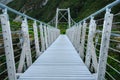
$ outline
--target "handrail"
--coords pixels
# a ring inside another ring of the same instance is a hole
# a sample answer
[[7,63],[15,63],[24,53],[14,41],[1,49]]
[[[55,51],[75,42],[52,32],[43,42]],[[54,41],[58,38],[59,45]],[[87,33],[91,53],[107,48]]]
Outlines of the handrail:
[[[18,12],[18,11],[7,6],[1,3],[0,4],[0,8],[9,10],[10,11],[18,15],[22,16],[31,20],[36,21],[40,23],[42,23],[48,25],[47,23],[40,21],[27,15],[23,13]],[[49,26],[50,26],[50,25],[49,24]]]
[[78,23],[84,22],[85,21],[90,18],[95,16],[106,10],[108,7],[109,9],[115,6],[120,3],[120,0],[117,0],[109,4],[103,8],[92,14],[86,18],[85,18],[79,22]]
[[[18,12],[18,11],[7,6],[1,3],[0,4],[0,10],[4,13],[2,14],[1,12],[0,23],[1,26],[0,31],[1,45],[0,49],[5,49],[1,54],[0,56],[1,60],[2,58],[6,60],[3,60],[2,61],[0,65],[1,70],[2,69],[0,72],[0,78],[3,75],[5,75],[1,78],[5,80],[5,79],[9,78],[9,80],[16,80],[16,75],[17,73],[21,73],[23,69],[24,64],[25,63],[28,69],[28,67],[32,64],[32,60],[34,62],[36,58],[40,56],[47,48],[45,45],[46,45],[50,46],[55,40],[59,35],[60,31],[57,29],[51,26],[44,22],[42,22],[23,13]],[[21,21],[23,22],[14,23],[14,20],[10,18],[10,17],[5,14],[7,14],[7,10],[8,11],[15,14],[16,15],[20,16],[21,18],[25,18]],[[7,49],[6,51],[6,47],[2,46],[7,44],[8,46],[13,46],[8,50]],[[26,55],[26,51],[25,50],[26,50],[30,51],[28,53],[29,55],[25,56],[24,59],[20,56]],[[28,56],[29,56],[29,60],[28,61],[24,61]],[[27,19],[32,21],[31,24],[29,25],[30,22],[27,21]],[[4,38],[8,41],[8,44],[6,42],[2,42],[5,41]],[[34,42],[31,40],[30,39],[30,38],[34,39]],[[12,29],[16,27],[16,26],[20,28]],[[5,55],[5,54],[10,53],[10,55]],[[8,75],[5,73],[11,74],[13,75]],[[40,44],[43,46],[39,47],[39,45]],[[31,29],[30,34],[29,31],[31,28],[32,30]],[[7,20],[9,18],[8,22],[7,24]],[[5,36],[6,34],[10,34],[6,36]],[[15,46],[17,48],[12,48]],[[44,49],[42,50],[40,52],[40,49]],[[22,62],[23,60],[24,62],[23,64]],[[9,66],[12,68],[8,68]],[[5,68],[4,70],[1,68]],[[7,69],[6,67],[3,66],[7,66]],[[24,36],[28,35],[27,36],[27,37]],[[27,43],[27,47],[24,46],[26,46]],[[9,51],[10,52],[5,52],[8,51]],[[2,27],[5,26],[7,27]],[[18,39],[20,40],[15,40]],[[20,27],[21,25],[21,29]],[[33,34],[34,32],[34,36]],[[40,35],[40,39],[39,37]],[[28,48],[26,49],[24,48]],[[2,53],[6,53],[4,54]],[[9,60],[8,58],[9,56]],[[22,66],[22,70],[21,68]],[[6,32],[3,32],[4,31]],[[31,32],[32,31],[32,34]],[[16,35],[13,35],[14,34]],[[6,59],[5,58],[6,56]]]
[[[118,69],[119,68],[115,66],[120,63],[118,57],[113,56],[114,54],[112,53],[120,53],[119,49],[119,45],[116,44],[120,42],[118,37],[120,37],[120,35],[118,27],[120,23],[118,20],[119,19],[115,19],[115,16],[116,16],[120,15],[120,12],[113,14],[111,8],[112,8],[120,3],[120,0],[116,0],[110,4],[99,10],[87,17],[77,23],[70,28],[66,30],[67,35],[74,46],[75,48],[78,52],[80,56],[85,62],[86,65],[92,73],[97,73],[97,79],[95,80],[103,80],[104,78],[108,78],[108,77],[104,75],[107,75],[112,79],[114,80],[118,78],[115,75],[119,75],[120,73]],[[93,18],[97,16],[102,13],[104,12],[104,17],[96,19]],[[118,74],[111,74],[113,72],[109,71],[109,67],[114,72]],[[116,65],[112,65],[113,61],[117,64]],[[107,61],[107,58],[111,59],[109,60],[111,61]],[[85,44],[82,46],[83,42]],[[81,32],[82,34],[82,35],[80,34]],[[92,60],[92,62],[89,61]],[[113,18],[114,16],[114,20]],[[80,38],[80,42],[79,40]],[[78,44],[79,42],[80,44]],[[77,46],[79,45],[79,47]],[[106,66],[107,64],[107,68]],[[89,20],[91,21],[88,21]],[[100,26],[102,27],[99,27]],[[79,37],[80,36],[82,37]],[[109,53],[111,54],[108,54]]]

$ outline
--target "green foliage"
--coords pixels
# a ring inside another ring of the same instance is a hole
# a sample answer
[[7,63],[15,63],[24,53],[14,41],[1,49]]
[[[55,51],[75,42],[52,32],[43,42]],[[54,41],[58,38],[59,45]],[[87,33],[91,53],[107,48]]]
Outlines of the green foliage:
[[64,34],[66,33],[66,30],[68,26],[68,24],[64,23],[62,23],[58,25],[58,29],[59,28],[61,32],[59,33]]
[[10,26],[12,31],[17,31],[21,29],[21,23],[20,22],[10,21]]
[[81,20],[86,17],[100,9],[104,7],[108,4],[114,1],[115,0],[86,0],[86,3],[85,1],[84,5],[81,10],[81,13],[79,13],[78,17],[79,15],[78,20],[82,19]]
[[39,7],[42,3],[43,0],[34,0],[34,1],[32,0],[28,2],[28,0],[15,0],[9,4],[7,5],[17,10],[20,10],[21,9],[23,5],[27,5],[29,4],[33,5],[33,4],[37,5],[37,8],[33,8],[33,9],[28,11],[27,14],[31,16],[41,20],[44,21],[48,22],[55,16],[56,12],[56,8],[70,8],[71,10],[71,16],[74,20],[79,21],[79,20],[84,18],[88,16],[94,12],[98,10],[103,7],[109,3],[113,2],[115,0],[48,0],[48,3],[44,6]]

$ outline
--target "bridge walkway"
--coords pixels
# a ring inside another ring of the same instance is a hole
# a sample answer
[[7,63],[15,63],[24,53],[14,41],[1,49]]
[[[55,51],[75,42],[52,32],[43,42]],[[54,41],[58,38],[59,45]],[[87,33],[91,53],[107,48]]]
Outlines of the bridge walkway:
[[19,80],[95,80],[93,76],[85,65],[82,60],[79,56],[79,55],[76,51],[72,44],[66,35],[60,35],[52,45],[30,66],[32,67],[30,67],[20,76]]

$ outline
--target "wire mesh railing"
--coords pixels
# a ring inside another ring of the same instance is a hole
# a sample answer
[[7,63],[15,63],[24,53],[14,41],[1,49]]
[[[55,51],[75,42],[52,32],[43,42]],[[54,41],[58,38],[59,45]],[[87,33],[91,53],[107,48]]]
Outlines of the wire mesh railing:
[[82,58],[86,65],[88,67],[92,74],[96,74],[96,80],[105,80],[103,79],[110,80],[119,80],[120,72],[120,54],[119,56],[120,50],[120,16],[120,12],[119,10],[120,6],[118,5],[120,2],[119,0],[117,0],[112,3],[108,5],[100,10],[94,13],[88,17],[84,19],[75,25],[70,28],[66,30],[66,32],[69,38],[75,47],[79,54],[81,58]]
[[[0,79],[3,80],[17,80],[19,77],[37,58],[38,57],[45,51],[46,48],[50,46],[55,39],[59,36],[60,32],[59,30],[45,23],[28,16],[19,12],[4,5],[0,3],[0,21],[1,19],[0,24]],[[19,16],[17,15],[22,16],[17,20],[15,20],[15,16]]]
[[2,29],[0,25],[0,75],[2,80],[3,80],[7,77],[6,74],[7,76],[7,71],[6,60],[4,48],[3,38],[2,33]]

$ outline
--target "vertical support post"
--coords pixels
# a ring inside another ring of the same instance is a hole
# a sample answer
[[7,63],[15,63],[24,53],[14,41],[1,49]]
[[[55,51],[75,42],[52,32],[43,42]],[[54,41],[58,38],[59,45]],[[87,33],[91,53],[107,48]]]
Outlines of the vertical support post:
[[50,44],[52,44],[52,31],[53,30],[49,29],[50,39]]
[[81,43],[80,44],[81,40],[81,37],[82,25],[81,23],[78,24],[78,30],[77,28],[78,32],[77,36],[78,34],[77,45],[77,50],[79,53],[79,50]]
[[47,33],[47,29],[45,24],[44,26],[44,30],[45,42],[46,50],[48,47],[48,40],[47,37],[48,39],[47,35],[48,37]]
[[77,27],[78,29],[78,24],[76,24],[76,26],[74,28],[74,46],[77,51],[77,47],[78,43],[77,45],[78,41],[77,42],[78,39],[78,33],[77,35],[78,31]]
[[[96,58],[96,60],[94,56],[96,56],[95,50],[93,40],[96,30],[96,24],[94,19],[93,21],[93,16],[90,21],[89,32],[88,36],[87,49],[86,56],[85,63],[89,69],[90,64],[91,56],[93,61],[94,66],[97,65],[97,56]],[[94,63],[95,61],[95,65]],[[91,50],[91,48],[92,48],[92,49]]]
[[22,22],[26,24],[25,25],[21,27],[23,28],[24,26],[25,32],[23,32],[24,34],[24,38],[26,44],[27,42],[26,52],[27,64],[28,68],[32,63],[31,50],[30,46],[30,42],[28,29],[28,25],[27,18],[24,18],[24,22]]
[[35,20],[33,24],[34,35],[35,45],[36,53],[36,57],[39,57],[40,55],[40,53],[39,42],[38,35],[37,24]]
[[52,44],[54,41],[54,32],[52,28]]
[[71,40],[73,44],[74,46],[74,44],[75,32],[74,27],[76,26],[72,27],[72,35]]
[[7,68],[8,72],[8,76],[9,80],[16,80],[16,71],[15,66],[14,55],[12,43],[12,40],[10,26],[9,17],[8,16],[6,8],[4,12],[1,16],[0,14],[0,16],[2,28],[3,37],[4,41],[5,52],[6,58]]
[[71,41],[73,45],[75,44],[73,44],[74,40],[74,28],[75,24],[71,29],[71,34],[70,32],[71,36]]
[[55,39],[55,29],[53,29],[53,43]]
[[52,30],[53,29],[50,29],[51,41],[50,43],[52,44],[53,39]]
[[71,21],[70,12],[70,8],[68,8],[68,21],[69,29],[71,26]]
[[103,80],[105,75],[106,67],[108,52],[109,44],[111,31],[113,18],[113,14],[110,13],[110,9],[107,9],[106,12],[104,20],[103,30],[102,34],[102,38],[100,50],[99,63],[98,69],[97,80]]
[[81,36],[82,34],[81,39],[80,43],[81,43],[79,50],[80,55],[83,60],[84,58],[84,48],[85,40],[86,30],[87,24],[84,20],[82,28],[82,32]]
[[45,42],[43,32],[43,27],[41,22],[39,26],[40,31],[40,35],[41,43],[41,52],[44,52],[45,48]]
[[56,16],[56,22],[55,25],[57,29],[58,27],[58,11],[59,9],[57,7]]
[[50,46],[50,32],[49,27],[47,27],[48,39],[48,46]]
[[21,29],[24,42],[23,40],[23,43],[22,50],[19,63],[17,72],[20,73],[22,72],[25,61],[26,53],[25,54],[26,50],[27,44],[25,41],[25,36],[26,38],[25,34],[26,30],[24,26],[26,26],[26,24],[24,20],[22,22],[21,28],[23,29]]
[[[73,41],[72,42],[73,35],[73,31],[72,30],[73,26],[70,30],[69,28],[68,34],[71,41],[72,43]],[[71,36],[70,37],[70,35],[71,35]]]
[[19,73],[22,72],[23,66],[25,61],[25,57],[27,62],[27,67],[29,67],[32,63],[31,51],[30,46],[30,41],[29,37],[28,26],[27,20],[25,17],[23,21],[22,22],[22,26],[21,24],[22,29],[22,33],[24,40],[22,48],[21,56],[20,57],[20,61],[18,67],[18,71]]
[[56,19],[55,24],[56,28],[58,28],[59,18],[59,12],[64,11],[68,12],[67,13],[67,18],[65,18],[66,13],[64,14],[61,13],[62,18],[61,16],[60,19],[60,21],[63,17],[67,22],[68,24],[68,28],[70,28],[72,24],[71,24],[73,20],[71,19],[70,12],[70,8],[64,9],[58,9],[57,7],[56,14],[55,21]]

